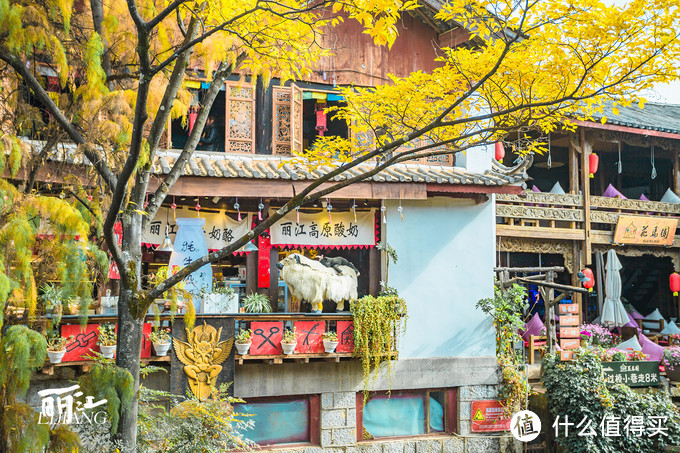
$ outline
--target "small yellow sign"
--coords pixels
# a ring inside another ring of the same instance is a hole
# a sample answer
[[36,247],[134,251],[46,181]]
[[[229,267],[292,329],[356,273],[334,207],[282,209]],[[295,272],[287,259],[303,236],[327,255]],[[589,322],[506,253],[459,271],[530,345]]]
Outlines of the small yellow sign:
[[481,410],[482,409],[478,409],[475,414],[473,418],[474,421],[484,421],[485,419]]
[[678,221],[676,218],[668,217],[636,216],[626,215],[620,215],[618,219],[613,242],[617,244],[663,245],[672,245]]

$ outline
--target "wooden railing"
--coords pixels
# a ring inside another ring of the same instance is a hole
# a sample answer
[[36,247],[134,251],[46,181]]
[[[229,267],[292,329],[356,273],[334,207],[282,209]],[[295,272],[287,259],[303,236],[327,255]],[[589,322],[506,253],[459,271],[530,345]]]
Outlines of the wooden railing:
[[[522,195],[498,194],[496,200],[497,234],[501,236],[512,236],[530,238],[584,240],[585,216],[582,196],[571,194],[557,194],[528,192]],[[596,196],[590,196],[590,219],[591,229],[599,232],[597,242],[607,242],[621,214],[628,215],[671,217],[680,219],[680,204],[663,203],[653,201],[629,200]]]

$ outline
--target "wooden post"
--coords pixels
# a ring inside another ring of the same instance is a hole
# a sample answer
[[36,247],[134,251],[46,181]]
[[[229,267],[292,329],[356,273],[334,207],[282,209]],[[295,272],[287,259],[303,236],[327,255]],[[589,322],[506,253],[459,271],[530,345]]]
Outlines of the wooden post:
[[246,259],[246,296],[252,292],[254,293],[258,292],[258,251],[254,251],[247,254]]
[[578,194],[579,190],[579,173],[578,150],[573,142],[570,139],[569,154],[569,193],[574,194]]
[[369,250],[369,295],[377,296],[380,290],[380,278],[381,273],[380,264],[380,252],[374,247]]
[[[554,296],[554,289],[548,287],[545,292],[547,293],[547,300],[543,299],[546,305],[546,320],[547,352],[551,353],[555,352],[556,340],[555,323],[554,319],[555,313],[555,309],[552,303]],[[549,284],[554,282],[555,275],[554,271],[548,271],[546,280]]]
[[590,192],[589,169],[589,157],[591,153],[591,146],[586,140],[585,128],[580,127],[580,141],[582,170],[581,175],[583,198],[584,220],[585,241],[583,249],[584,255],[584,263],[589,266],[592,262],[591,228],[590,213]]
[[599,251],[595,253],[596,263],[596,269],[594,274],[596,281],[597,300],[598,306],[598,316],[601,316],[602,312],[603,305],[604,299],[604,286],[603,288],[604,264],[603,253]]
[[[278,312],[278,299],[279,289],[278,285],[279,275],[279,270],[277,267],[279,256],[279,250],[275,247],[270,248],[270,276],[269,293],[269,297],[272,303],[272,307],[274,312]],[[287,308],[288,301],[284,301],[284,312]]]
[[[580,286],[581,284],[578,280],[577,274],[582,268],[582,263],[580,245],[580,241],[573,241],[572,245],[573,261],[573,271],[571,277],[572,286]],[[578,304],[579,308],[579,318],[581,323],[583,323],[583,319],[582,316],[584,304],[583,303],[583,296],[579,293],[574,293],[572,299],[574,303]]]
[[675,149],[670,150],[672,154],[673,170],[673,178],[672,182],[673,186],[673,191],[677,194],[680,190],[680,158],[679,151]]
[[273,110],[273,102],[271,86],[265,88],[262,79],[259,75],[257,79],[255,98],[255,154],[272,154],[272,138],[273,130],[272,126]]

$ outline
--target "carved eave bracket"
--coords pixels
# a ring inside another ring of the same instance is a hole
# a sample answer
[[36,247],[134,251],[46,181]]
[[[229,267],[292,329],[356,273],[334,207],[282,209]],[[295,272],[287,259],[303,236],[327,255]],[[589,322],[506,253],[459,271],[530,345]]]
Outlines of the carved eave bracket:
[[501,252],[543,253],[544,254],[555,254],[562,255],[564,259],[564,266],[568,273],[572,273],[574,266],[574,260],[571,241],[547,240],[539,240],[523,238],[505,237],[497,237],[497,250]]

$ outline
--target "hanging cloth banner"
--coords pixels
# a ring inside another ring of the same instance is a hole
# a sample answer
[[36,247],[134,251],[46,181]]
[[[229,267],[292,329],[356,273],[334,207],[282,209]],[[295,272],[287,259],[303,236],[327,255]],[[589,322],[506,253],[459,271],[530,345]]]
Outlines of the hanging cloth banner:
[[[356,213],[356,222],[352,211],[340,212],[333,211],[332,220],[329,221],[329,214],[325,211],[313,214],[300,213],[298,224],[296,211],[290,212],[270,228],[271,244],[275,246],[322,247],[332,248],[349,247],[371,247],[376,245],[375,228],[375,210]],[[270,215],[275,211],[271,210]]]
[[[251,213],[240,222],[233,219],[223,212],[214,213],[206,212],[200,212],[198,217],[206,220],[203,229],[208,250],[218,250],[239,239],[249,231]],[[163,242],[165,235],[165,228],[167,223],[170,237],[174,240],[177,232],[177,225],[170,208],[160,208],[158,211],[154,220],[148,224],[142,235],[142,243],[145,245],[157,245]],[[176,209],[176,217],[196,218],[196,211],[192,209]]]

